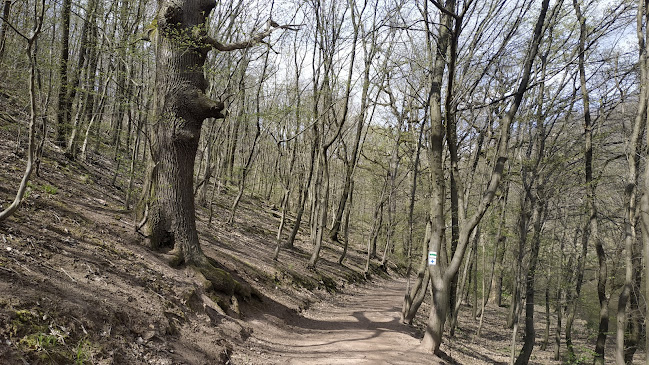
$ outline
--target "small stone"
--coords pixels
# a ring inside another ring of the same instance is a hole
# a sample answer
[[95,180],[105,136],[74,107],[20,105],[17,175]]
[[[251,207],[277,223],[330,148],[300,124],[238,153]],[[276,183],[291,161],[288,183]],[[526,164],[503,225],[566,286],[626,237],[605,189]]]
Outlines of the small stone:
[[144,340],[148,341],[156,335],[156,332],[152,330],[150,331],[146,331],[143,335]]

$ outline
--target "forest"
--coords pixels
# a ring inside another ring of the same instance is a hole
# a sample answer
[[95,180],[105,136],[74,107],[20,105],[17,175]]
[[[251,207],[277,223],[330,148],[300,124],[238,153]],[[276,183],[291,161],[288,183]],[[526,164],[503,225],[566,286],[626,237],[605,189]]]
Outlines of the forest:
[[[118,0],[2,0],[0,12],[0,364],[170,364],[327,363],[538,363],[649,364],[647,327],[649,286],[649,59],[649,0],[230,0]],[[407,337],[385,340],[386,353],[369,356],[357,342],[323,363],[314,360],[328,352],[309,352],[276,334],[304,330],[302,339],[339,328],[350,336],[357,331]],[[394,316],[385,329],[367,316],[353,325],[322,318],[334,306],[371,313],[381,294],[394,299]]]

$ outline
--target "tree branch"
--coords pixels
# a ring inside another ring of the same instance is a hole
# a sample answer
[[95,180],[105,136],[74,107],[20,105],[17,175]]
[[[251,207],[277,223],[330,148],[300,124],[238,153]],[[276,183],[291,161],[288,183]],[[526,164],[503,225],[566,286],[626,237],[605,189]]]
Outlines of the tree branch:
[[452,12],[447,9],[441,4],[436,0],[428,0],[443,13],[454,18],[456,20],[460,18],[460,16],[459,16],[453,12]]
[[265,30],[252,36],[250,39],[244,41],[224,44],[209,36],[205,35],[200,37],[203,42],[211,47],[220,51],[231,51],[250,48],[262,42],[264,38],[268,37],[275,29],[283,29],[295,31],[299,30],[302,25],[296,25],[292,24],[286,25],[280,25],[271,19],[269,19]]

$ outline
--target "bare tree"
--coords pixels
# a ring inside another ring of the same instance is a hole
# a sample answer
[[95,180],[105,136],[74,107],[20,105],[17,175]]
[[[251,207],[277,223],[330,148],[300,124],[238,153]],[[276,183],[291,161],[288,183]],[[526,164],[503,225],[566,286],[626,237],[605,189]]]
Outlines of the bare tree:
[[[41,0],[36,11],[35,9],[33,29],[28,34],[24,34],[12,27],[17,34],[27,42],[26,55],[28,56],[30,68],[29,85],[30,117],[28,131],[28,140],[27,163],[24,174],[13,202],[6,208],[0,212],[0,223],[14,214],[22,202],[27,188],[27,184],[34,168],[34,164],[36,144],[35,139],[37,117],[38,117],[36,97],[37,68],[36,45],[38,38],[42,31],[45,8],[45,0]],[[6,17],[3,24],[8,24]]]
[[[543,33],[543,27],[550,1],[544,0],[534,30],[532,40],[526,55],[519,84],[509,108],[500,121],[500,134],[493,171],[484,194],[474,214],[462,223],[459,230],[457,251],[450,259],[448,266],[443,269],[441,265],[430,265],[429,269],[433,289],[432,306],[422,344],[423,348],[436,353],[440,347],[449,301],[449,285],[452,278],[458,271],[471,235],[493,200],[502,177],[508,153],[510,128],[530,81],[532,66],[537,54]],[[451,35],[453,21],[461,21],[463,16],[455,14],[455,1],[449,0],[440,11],[440,24],[438,31],[437,55],[432,70],[432,85],[430,95],[430,113],[431,127],[429,139],[429,164],[432,177],[431,216],[433,230],[428,246],[430,252],[441,252],[444,233],[444,177],[442,160],[444,128],[441,109],[441,88],[446,62],[447,51]],[[451,59],[457,55],[450,54]]]
[[[648,58],[649,46],[647,34],[649,31],[649,9],[646,1],[638,0],[638,6],[636,20],[636,28],[639,50],[639,66],[641,74],[640,94],[634,128],[634,133],[636,129],[635,125],[644,124],[644,129],[648,129],[647,122],[647,116],[649,92],[647,89],[649,86],[649,62]],[[644,244],[643,258],[645,263],[645,286],[644,293],[646,298],[649,294],[649,264],[648,266],[649,259],[649,166],[645,158],[644,192],[640,202],[640,220],[642,231],[642,237]],[[624,291],[626,289],[629,266],[628,259],[629,252],[627,252],[627,265],[625,279],[625,286]],[[649,336],[645,336],[645,348],[649,348]],[[616,361],[620,364],[620,360],[619,349],[616,352]],[[645,313],[645,322],[649,317],[649,305]],[[649,364],[649,357],[646,357],[646,363]],[[649,143],[649,134],[646,141]],[[638,129],[643,128],[638,125]]]
[[156,69],[155,119],[152,152],[153,161],[151,190],[145,194],[150,197],[148,219],[148,239],[154,249],[173,243],[171,254],[171,264],[175,266],[183,264],[194,267],[206,277],[214,290],[230,293],[234,292],[249,295],[245,286],[233,280],[230,275],[214,266],[202,251],[196,230],[193,185],[195,159],[203,121],[208,118],[223,118],[224,102],[211,100],[205,93],[207,85],[203,72],[203,65],[210,50],[214,49],[225,52],[253,47],[271,34],[278,26],[269,19],[266,29],[243,41],[225,44],[214,39],[206,33],[206,20],[217,2],[210,0],[197,2],[164,0],[160,2],[156,19],[157,34],[156,45],[157,64]]

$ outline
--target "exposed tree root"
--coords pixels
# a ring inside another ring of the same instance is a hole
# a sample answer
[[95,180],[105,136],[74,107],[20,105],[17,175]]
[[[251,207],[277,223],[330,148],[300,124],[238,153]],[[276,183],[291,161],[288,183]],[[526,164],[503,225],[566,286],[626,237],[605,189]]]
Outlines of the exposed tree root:
[[199,264],[189,265],[204,277],[204,286],[206,291],[212,291],[225,294],[229,296],[236,295],[247,301],[251,298],[254,293],[252,288],[248,284],[240,282],[234,279],[231,274],[224,270],[217,267],[217,264],[211,259],[206,257],[204,261]]
[[[185,265],[190,268],[199,275],[199,278],[203,285],[205,292],[213,292],[220,295],[225,295],[229,297],[235,295],[247,301],[253,297],[261,300],[261,295],[246,283],[240,282],[234,279],[230,273],[218,267],[219,265],[216,261],[202,254],[197,258],[192,260],[188,260],[184,253],[177,247],[163,254],[163,256],[170,266],[174,268],[180,268]],[[173,238],[170,238],[172,241],[173,246]],[[159,249],[160,245],[156,245]]]

